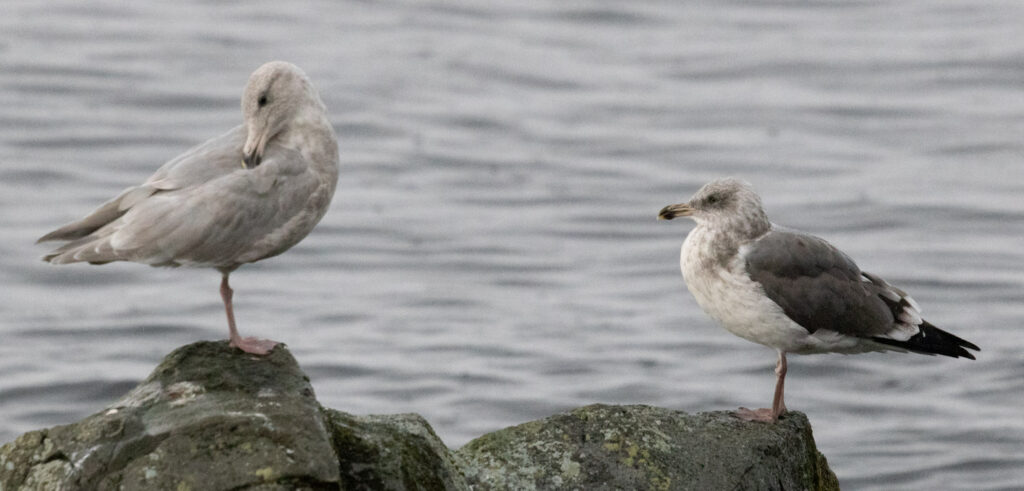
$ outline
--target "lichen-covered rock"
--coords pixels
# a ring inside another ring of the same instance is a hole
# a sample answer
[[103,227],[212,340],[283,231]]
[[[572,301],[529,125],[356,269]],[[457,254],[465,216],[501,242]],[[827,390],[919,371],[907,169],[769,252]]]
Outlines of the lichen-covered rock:
[[726,413],[690,414],[647,406],[590,406],[481,436],[453,454],[420,416],[413,414],[357,416],[321,407],[305,374],[284,346],[261,358],[228,347],[226,342],[199,342],[174,350],[143,382],[110,407],[79,422],[27,433],[0,448],[0,491],[45,490],[212,490],[284,491],[289,490],[491,490],[567,489],[574,490],[838,489],[835,478],[816,449],[806,416],[791,412],[778,424],[745,423]]
[[357,416],[334,410],[326,410],[334,447],[340,458],[343,489],[467,490],[467,486],[448,449],[420,415],[410,414]]
[[[362,459],[356,464],[340,460],[334,446],[343,430],[344,415],[324,410],[316,401],[311,384],[288,351],[281,345],[268,356],[256,357],[228,347],[226,342],[200,342],[183,347],[169,354],[149,377],[111,407],[74,424],[28,433],[0,448],[0,490],[224,490],[357,489],[362,475],[377,475],[384,485],[373,489],[413,489],[391,475],[403,476],[392,461]],[[394,448],[403,448],[401,471],[417,466],[413,479],[442,483],[453,471],[437,464],[452,458],[424,421],[404,416],[380,417],[373,429],[389,436],[386,440],[363,438],[365,452],[386,455]],[[439,477],[432,481],[426,470],[435,468]],[[343,459],[349,449],[341,448]]]
[[838,484],[825,459],[816,449],[808,420],[802,413],[789,413],[776,425],[740,421],[727,412],[704,413],[695,415],[656,407],[591,405],[536,421],[494,432],[471,441],[456,453],[470,486],[476,490],[582,489],[589,490],[707,490],[711,489],[808,490],[838,489]]

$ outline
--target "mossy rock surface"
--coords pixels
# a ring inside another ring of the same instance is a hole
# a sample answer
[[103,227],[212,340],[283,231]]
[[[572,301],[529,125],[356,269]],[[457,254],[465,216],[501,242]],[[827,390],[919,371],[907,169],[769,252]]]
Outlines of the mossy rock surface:
[[591,405],[536,421],[494,432],[472,441],[456,452],[470,486],[477,490],[507,489],[666,490],[750,489],[755,490],[823,490],[838,489],[837,481],[814,443],[809,422],[802,413],[790,413],[776,425],[740,421],[727,412],[692,414],[643,405],[625,406]]

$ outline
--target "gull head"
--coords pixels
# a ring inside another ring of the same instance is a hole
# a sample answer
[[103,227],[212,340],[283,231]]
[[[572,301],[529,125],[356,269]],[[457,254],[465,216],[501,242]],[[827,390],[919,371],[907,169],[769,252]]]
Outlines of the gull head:
[[735,178],[724,178],[712,181],[706,184],[695,193],[688,202],[666,206],[659,213],[659,219],[670,220],[679,217],[688,217],[696,221],[699,225],[728,224],[739,222],[751,225],[760,225],[751,228],[757,229],[771,225],[762,207],[760,198],[749,183]]
[[243,165],[250,170],[260,164],[267,144],[280,134],[288,129],[289,125],[310,104],[324,107],[315,90],[303,71],[293,64],[281,61],[275,61],[264,64],[251,75],[244,90],[241,103],[244,121],[247,131],[247,138],[243,148]]

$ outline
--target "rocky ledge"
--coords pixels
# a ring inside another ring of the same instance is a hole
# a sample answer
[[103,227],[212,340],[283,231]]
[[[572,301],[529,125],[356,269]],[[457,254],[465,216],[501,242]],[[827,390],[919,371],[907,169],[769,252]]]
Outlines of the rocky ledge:
[[802,413],[791,413],[777,425],[741,422],[725,411],[693,415],[656,407],[592,405],[481,436],[455,452],[448,449],[422,417],[414,414],[357,416],[319,406],[309,380],[283,345],[266,357],[254,357],[228,347],[226,342],[198,342],[171,352],[149,377],[113,405],[77,423],[29,432],[0,448],[0,490],[225,490],[358,489],[425,490],[628,489],[632,490],[717,489],[838,489],[837,480],[814,445],[810,424]]

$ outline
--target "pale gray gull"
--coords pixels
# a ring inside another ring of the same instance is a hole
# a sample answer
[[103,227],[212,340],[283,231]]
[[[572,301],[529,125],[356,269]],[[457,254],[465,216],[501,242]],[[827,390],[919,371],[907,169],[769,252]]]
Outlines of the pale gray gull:
[[977,346],[938,328],[922,319],[918,305],[909,295],[875,275],[860,270],[853,260],[823,239],[775,225],[769,221],[758,196],[749,184],[731,177],[707,183],[686,203],[667,206],[660,211],[658,218],[668,220],[681,216],[692,218],[698,224],[687,236],[682,246],[680,265],[686,285],[704,311],[732,334],[777,350],[776,385],[772,407],[754,410],[741,408],[737,415],[746,420],[774,422],[785,412],[784,393],[787,353],[807,354],[832,352],[848,354],[889,350],[975,359],[966,349],[979,350]]
[[334,193],[338,175],[338,151],[336,138],[319,95],[303,71],[290,63],[277,61],[264,64],[251,75],[242,95],[243,124],[190,150],[167,162],[142,184],[127,189],[85,217],[42,236],[39,241],[61,240],[70,241],[43,257],[54,265],[78,262],[102,264],[114,261],[128,261],[163,267],[206,267],[218,269],[222,275],[220,290],[228,321],[230,345],[249,353],[266,355],[278,342],[239,336],[234,319],[229,274],[242,265],[281,254],[302,240],[324,216]]

